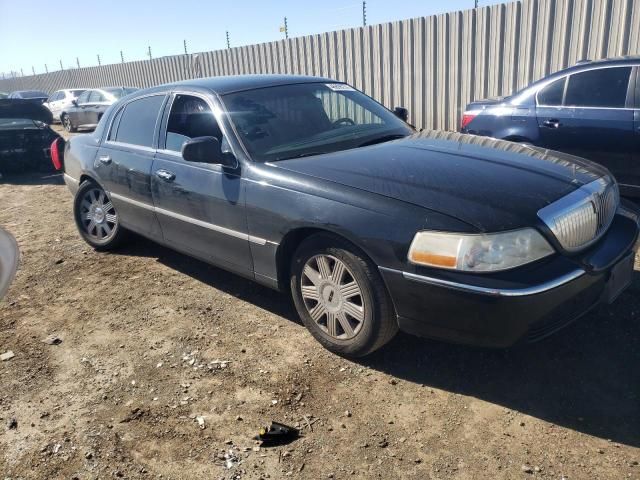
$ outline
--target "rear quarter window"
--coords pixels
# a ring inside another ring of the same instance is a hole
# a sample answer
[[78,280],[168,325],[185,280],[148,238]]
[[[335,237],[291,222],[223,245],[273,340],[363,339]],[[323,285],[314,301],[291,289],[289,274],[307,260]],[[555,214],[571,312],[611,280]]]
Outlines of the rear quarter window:
[[540,90],[537,95],[537,104],[541,106],[543,105],[548,106],[558,106],[562,105],[565,85],[566,81],[566,77],[555,81]]

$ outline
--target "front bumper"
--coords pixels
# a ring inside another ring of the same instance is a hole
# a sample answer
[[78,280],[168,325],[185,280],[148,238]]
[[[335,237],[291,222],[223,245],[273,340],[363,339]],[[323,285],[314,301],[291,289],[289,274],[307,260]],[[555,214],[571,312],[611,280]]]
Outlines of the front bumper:
[[411,334],[467,344],[490,347],[508,347],[522,340],[535,341],[544,338],[570,323],[601,303],[610,302],[625,284],[620,285],[620,272],[632,265],[640,244],[638,219],[617,215],[609,230],[598,243],[578,256],[571,257],[556,255],[540,262],[499,274],[483,275],[418,268],[411,272],[380,268],[396,309],[400,329]]

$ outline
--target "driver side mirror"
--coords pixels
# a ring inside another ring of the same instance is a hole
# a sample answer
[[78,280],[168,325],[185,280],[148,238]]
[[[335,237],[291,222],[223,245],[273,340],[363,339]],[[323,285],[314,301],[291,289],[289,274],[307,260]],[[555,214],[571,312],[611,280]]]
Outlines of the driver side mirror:
[[73,99],[71,103],[75,106],[77,107],[78,106],[78,102],[77,99]]
[[216,137],[210,136],[202,136],[193,138],[184,143],[182,147],[182,155],[183,159],[189,162],[193,162],[211,164],[218,164],[226,167],[235,168],[237,165],[237,160],[229,153],[222,152],[220,141]]
[[393,111],[394,115],[396,116],[405,122],[407,122],[409,114],[408,109],[407,109],[403,107],[395,107]]

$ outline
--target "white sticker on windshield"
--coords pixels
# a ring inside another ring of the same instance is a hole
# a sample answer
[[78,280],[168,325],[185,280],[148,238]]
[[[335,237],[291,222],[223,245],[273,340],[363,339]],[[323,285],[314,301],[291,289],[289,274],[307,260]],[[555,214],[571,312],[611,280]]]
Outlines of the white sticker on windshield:
[[355,89],[349,85],[345,84],[337,83],[333,84],[326,84],[327,87],[334,91],[354,91]]

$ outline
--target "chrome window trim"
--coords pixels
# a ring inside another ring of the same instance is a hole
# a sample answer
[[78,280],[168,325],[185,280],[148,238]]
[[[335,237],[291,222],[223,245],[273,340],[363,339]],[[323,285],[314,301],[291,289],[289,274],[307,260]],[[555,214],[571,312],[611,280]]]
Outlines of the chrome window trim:
[[104,142],[104,146],[105,145],[113,147],[125,147],[125,148],[138,150],[150,153],[155,153],[157,149],[150,147],[143,146],[141,145],[133,144],[108,140]]
[[576,269],[555,279],[533,286],[529,287],[509,289],[484,287],[451,281],[442,279],[383,267],[379,267],[380,270],[402,275],[404,279],[415,282],[448,288],[456,290],[481,294],[496,297],[519,297],[540,294],[559,287],[580,277],[586,273],[583,269]]
[[167,216],[192,224],[247,241],[263,246],[269,244],[274,245],[278,245],[278,243],[231,229],[218,225],[206,222],[175,212],[161,208],[114,193],[108,193],[111,198],[136,206],[143,209]]

